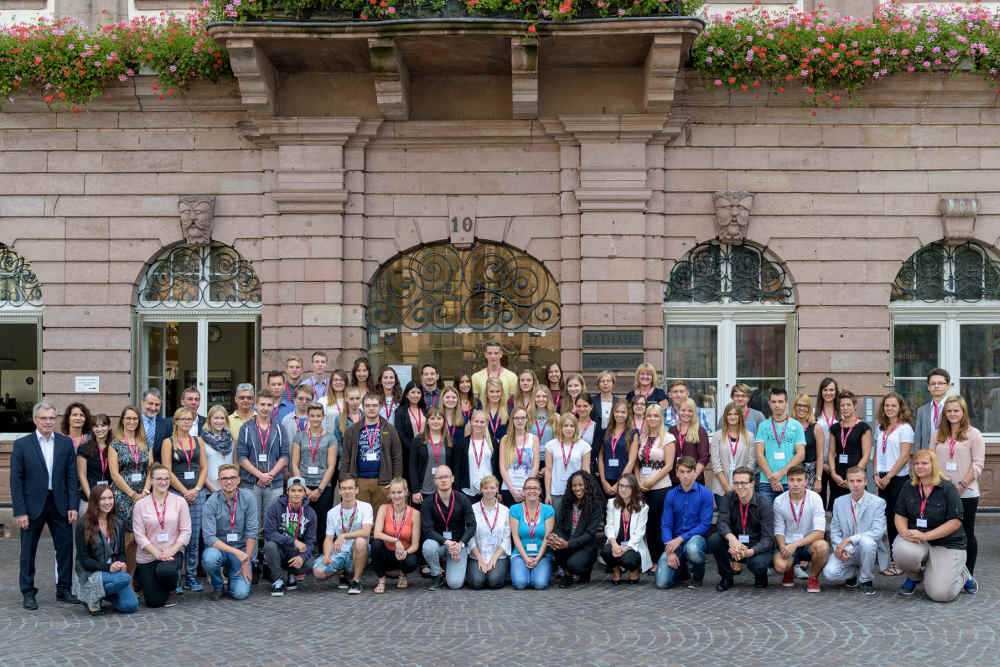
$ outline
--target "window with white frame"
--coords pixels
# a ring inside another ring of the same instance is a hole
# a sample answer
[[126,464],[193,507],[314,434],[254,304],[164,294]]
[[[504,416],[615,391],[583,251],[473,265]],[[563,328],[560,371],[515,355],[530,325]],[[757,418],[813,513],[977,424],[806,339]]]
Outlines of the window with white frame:
[[795,329],[793,292],[783,268],[764,249],[752,244],[724,244],[715,240],[695,246],[672,266],[665,292],[665,375],[667,380],[684,379],[698,406],[709,411],[713,425],[729,399],[731,388],[738,383],[745,383],[753,388],[752,406],[767,412],[767,393],[772,386],[790,387],[789,392],[794,392],[794,341]]
[[920,249],[904,262],[893,285],[890,307],[893,327],[893,362],[892,373],[895,390],[902,394],[913,412],[930,398],[926,388],[926,375],[933,367],[945,368],[951,374],[955,391],[967,400],[972,424],[986,433],[1000,433],[1000,264],[984,246],[973,241],[954,246],[937,241]]
[[13,248],[0,243],[0,338],[3,342],[3,349],[0,353],[0,432],[15,433],[28,432],[34,428],[31,418],[32,405],[41,398],[40,340],[42,309],[42,291],[38,279],[29,262]]

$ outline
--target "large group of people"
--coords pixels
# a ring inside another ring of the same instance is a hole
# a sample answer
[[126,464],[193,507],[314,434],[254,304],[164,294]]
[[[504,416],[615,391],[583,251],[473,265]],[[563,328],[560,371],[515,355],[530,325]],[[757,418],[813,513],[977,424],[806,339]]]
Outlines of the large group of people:
[[658,588],[702,587],[711,553],[725,593],[747,569],[760,589],[775,575],[786,588],[805,578],[807,592],[818,593],[821,580],[878,596],[874,575],[906,576],[896,593],[911,596],[920,583],[929,599],[943,601],[977,591],[975,517],[986,448],[946,370],[934,369],[927,378],[931,400],[913,416],[901,394],[881,398],[874,427],[858,419],[856,396],[826,377],[813,398],[805,392],[790,398],[784,389],[736,385],[717,422],[695,403],[682,379],[660,388],[653,365],[640,364],[627,394],[616,393],[613,373],[600,373],[592,395],[583,377],[550,364],[539,378],[530,367],[516,373],[502,367],[500,343],[485,345],[486,367],[445,384],[433,363],[421,366],[418,379],[403,386],[391,365],[373,374],[366,358],[327,374],[327,355],[314,352],[309,378],[298,356],[267,376],[264,389],[238,384],[233,412],[214,404],[200,417],[201,393],[188,387],[171,419],[161,417],[162,396],[156,388],[145,390],[139,407],[125,406],[116,422],[76,401],[65,408],[59,425],[55,406],[42,402],[33,408],[36,431],[16,441],[10,465],[14,516],[21,530],[20,585],[25,609],[36,609],[35,556],[42,529],[48,525],[56,551],[58,600],[83,603],[90,614],[101,614],[104,601],[120,612],[173,605],[184,590],[243,600],[263,577],[271,580],[270,595],[283,596],[308,576],[358,595],[366,568],[375,572],[377,594],[410,587],[414,574],[426,578],[428,589],[572,586],[589,582],[595,568],[604,567],[612,584],[638,584],[648,572]]

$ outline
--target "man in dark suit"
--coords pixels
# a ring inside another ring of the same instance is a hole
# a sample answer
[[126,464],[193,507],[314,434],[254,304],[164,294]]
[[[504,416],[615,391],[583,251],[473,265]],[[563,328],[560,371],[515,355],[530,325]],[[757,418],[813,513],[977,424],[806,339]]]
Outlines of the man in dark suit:
[[47,525],[54,542],[58,569],[57,600],[74,604],[79,601],[70,593],[73,543],[70,525],[76,521],[78,505],[78,482],[75,452],[70,437],[54,432],[56,425],[56,408],[50,404],[40,401],[34,405],[33,414],[36,431],[15,441],[11,458],[10,484],[12,497],[14,518],[20,529],[19,583],[25,609],[34,610],[38,608],[34,583],[36,552],[43,528]]
[[162,403],[162,397],[158,388],[150,387],[143,393],[141,422],[145,432],[147,444],[151,447],[152,456],[154,461],[159,462],[162,442],[171,436],[173,428],[171,419],[164,418],[159,416]]
[[[192,411],[196,416],[196,425],[193,425],[190,434],[193,436],[200,436],[203,431],[204,425],[207,418],[199,413],[201,398],[200,390],[193,386],[183,389],[181,401],[182,406]],[[168,437],[172,436],[173,430],[173,422],[171,417],[170,435]],[[157,453],[157,460],[159,460],[159,454]]]

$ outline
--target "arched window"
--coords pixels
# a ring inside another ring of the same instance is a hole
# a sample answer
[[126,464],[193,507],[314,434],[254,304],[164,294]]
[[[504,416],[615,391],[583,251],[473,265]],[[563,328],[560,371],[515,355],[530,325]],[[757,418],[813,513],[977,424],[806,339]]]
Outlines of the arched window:
[[136,291],[137,339],[133,347],[138,353],[134,358],[137,398],[148,386],[160,389],[164,396],[162,413],[169,417],[179,405],[185,388],[196,387],[202,395],[199,411],[203,416],[209,406],[220,403],[234,410],[235,385],[242,382],[256,383],[260,373],[259,313],[262,308],[261,285],[252,265],[230,246],[214,243],[203,246],[182,244],[168,249],[151,263],[140,279]]
[[428,361],[441,366],[443,378],[451,379],[456,371],[477,369],[482,364],[481,345],[489,339],[499,339],[504,349],[507,367],[525,363],[540,366],[559,357],[559,328],[561,309],[557,282],[541,263],[525,253],[505,245],[480,241],[469,248],[459,248],[448,243],[424,245],[399,255],[382,266],[373,277],[369,293],[367,315],[369,354],[377,366],[384,364],[408,365]]
[[952,246],[940,241],[924,246],[904,261],[892,286],[890,310],[893,324],[893,380],[895,389],[903,395],[913,410],[930,399],[926,384],[926,375],[933,368],[940,367],[948,370],[955,385],[954,390],[964,396],[969,404],[971,424],[987,432],[1000,433],[1000,265],[991,251],[980,243],[971,241]]
[[3,342],[3,349],[0,353],[0,410],[0,432],[27,432],[34,428],[31,421],[31,406],[41,398],[40,369],[42,294],[40,283],[29,262],[13,248],[0,243],[0,338]]
[[669,379],[684,379],[700,408],[708,411],[713,424],[717,424],[717,415],[729,400],[733,385],[747,383],[753,390],[752,406],[766,412],[767,393],[771,386],[790,386],[794,373],[794,293],[781,264],[769,257],[765,249],[750,243],[726,244],[713,240],[696,246],[671,265],[664,296],[665,328],[665,374]]

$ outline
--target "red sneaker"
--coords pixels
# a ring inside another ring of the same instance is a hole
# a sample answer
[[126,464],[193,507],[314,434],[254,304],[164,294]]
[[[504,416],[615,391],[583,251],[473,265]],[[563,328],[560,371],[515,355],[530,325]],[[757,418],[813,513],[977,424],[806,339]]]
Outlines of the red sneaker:
[[791,567],[789,570],[784,573],[781,584],[784,587],[794,587],[794,571]]
[[807,587],[807,592],[812,593],[819,593],[821,590],[819,582],[818,577],[814,576],[810,576],[808,580]]

